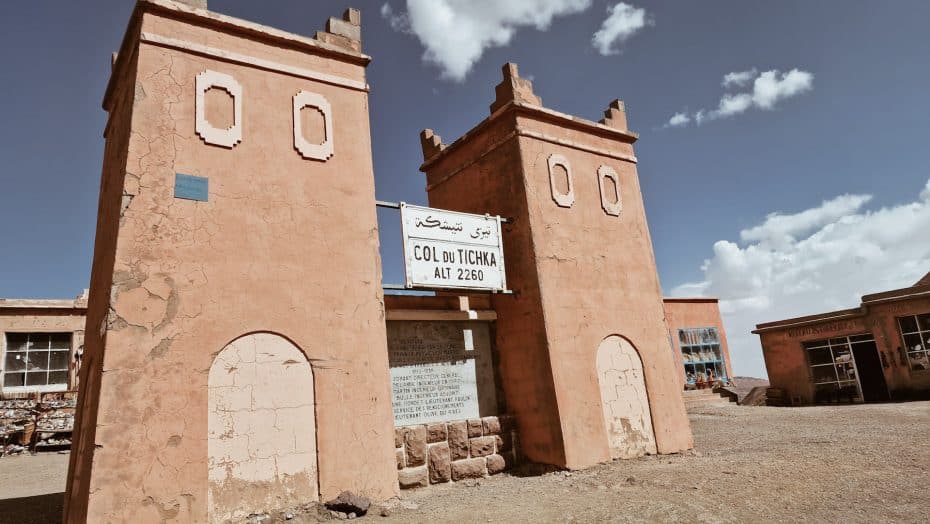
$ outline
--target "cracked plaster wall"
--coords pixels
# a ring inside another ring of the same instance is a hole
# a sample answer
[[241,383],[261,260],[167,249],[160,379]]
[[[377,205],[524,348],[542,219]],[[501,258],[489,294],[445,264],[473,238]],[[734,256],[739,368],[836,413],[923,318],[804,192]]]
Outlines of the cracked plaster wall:
[[211,522],[241,520],[253,513],[259,513],[268,508],[288,507],[309,501],[308,494],[317,494],[315,407],[312,370],[304,354],[288,340],[271,333],[258,333],[239,338],[226,347],[216,358],[209,372],[208,427],[209,505]]
[[[97,412],[102,371],[102,358],[106,335],[106,320],[109,309],[109,296],[113,278],[112,270],[114,262],[118,229],[121,222],[121,207],[132,197],[124,193],[125,170],[128,154],[128,146],[131,129],[130,121],[134,98],[138,95],[133,82],[125,82],[114,92],[108,111],[110,115],[103,135],[106,139],[97,216],[96,234],[85,328],[85,347],[80,374],[78,400],[64,507],[65,522],[87,522],[88,499],[90,494],[90,479],[95,447]],[[125,56],[127,78],[135,76],[137,56]]]
[[[131,32],[128,55],[137,46],[137,68],[118,68],[104,168],[88,323],[95,333],[82,415],[80,438],[72,464],[69,521],[206,521],[208,512],[208,377],[215,355],[231,341],[249,332],[268,331],[282,334],[305,352],[316,381],[319,492],[306,492],[306,500],[332,498],[345,488],[380,500],[396,493],[393,430],[374,199],[367,93],[138,42],[138,32],[145,31],[364,81],[364,67],[320,56],[147,12]],[[243,141],[232,149],[206,145],[194,133],[194,77],[206,68],[232,75],[243,85]],[[334,130],[335,154],[327,163],[304,160],[293,148],[291,97],[301,88],[321,93],[331,102],[338,123]],[[210,178],[208,202],[172,198],[175,172]]]
[[628,341],[618,336],[609,336],[600,343],[597,353],[597,374],[602,406],[611,458],[627,459],[657,452],[641,359],[636,350]]

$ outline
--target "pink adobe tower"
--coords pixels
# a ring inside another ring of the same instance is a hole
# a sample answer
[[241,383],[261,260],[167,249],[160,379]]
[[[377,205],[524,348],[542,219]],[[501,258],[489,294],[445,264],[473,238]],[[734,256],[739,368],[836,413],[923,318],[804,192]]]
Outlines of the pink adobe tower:
[[311,39],[207,11],[204,1],[139,0],[131,18],[103,101],[108,118],[79,404],[65,507],[65,522],[222,522],[245,519],[249,513],[334,497],[345,489],[381,500],[398,492],[371,151],[366,70],[370,58],[362,53],[359,12],[351,8]]
[[628,130],[623,102],[615,100],[597,123],[547,109],[514,64],[506,64],[488,117],[448,146],[429,129],[420,134],[430,206],[465,212],[498,214],[514,219],[504,230],[506,272],[515,296],[495,295],[492,302],[498,314],[497,339],[504,396],[519,425],[522,448],[528,460],[572,468],[649,453],[670,453],[692,448],[692,438],[664,319],[662,297],[637,172],[633,145],[638,136]]

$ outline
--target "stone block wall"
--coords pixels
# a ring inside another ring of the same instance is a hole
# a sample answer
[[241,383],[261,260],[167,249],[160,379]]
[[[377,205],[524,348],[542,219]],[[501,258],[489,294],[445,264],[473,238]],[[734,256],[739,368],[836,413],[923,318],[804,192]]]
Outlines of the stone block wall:
[[484,477],[499,473],[513,466],[517,460],[517,433],[513,418],[507,415],[483,417],[483,418],[397,427],[395,431],[395,444],[399,486],[403,489],[425,487],[429,485]]

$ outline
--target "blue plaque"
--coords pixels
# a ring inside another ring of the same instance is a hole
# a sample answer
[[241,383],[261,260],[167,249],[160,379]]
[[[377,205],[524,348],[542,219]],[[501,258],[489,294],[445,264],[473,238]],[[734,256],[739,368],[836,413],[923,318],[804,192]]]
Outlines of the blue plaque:
[[176,174],[174,193],[175,198],[186,199],[198,201],[208,201],[208,178],[177,173]]

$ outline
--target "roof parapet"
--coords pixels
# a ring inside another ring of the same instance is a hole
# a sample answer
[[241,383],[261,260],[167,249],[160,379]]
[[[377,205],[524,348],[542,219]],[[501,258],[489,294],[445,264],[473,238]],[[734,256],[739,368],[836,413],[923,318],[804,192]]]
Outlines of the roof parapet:
[[349,8],[343,13],[342,18],[329,17],[325,27],[325,31],[318,31],[314,37],[319,41],[324,42],[357,52],[361,52],[361,18],[360,11],[355,8]]
[[604,118],[599,121],[599,123],[616,129],[627,130],[627,120],[625,106],[624,102],[619,99],[615,99],[610,103],[608,107],[604,112]]
[[179,3],[184,4],[194,8],[206,10],[208,9],[208,0],[171,0]]
[[513,102],[538,106],[543,106],[542,99],[533,92],[532,82],[519,76],[518,68],[517,64],[508,62],[502,67],[503,77],[502,82],[495,87],[496,99],[490,106],[490,113],[493,113],[508,103]]
[[433,129],[423,129],[420,134],[420,139],[424,161],[428,160],[439,153],[446,148],[446,144],[442,144],[442,139],[440,135],[434,133]]

